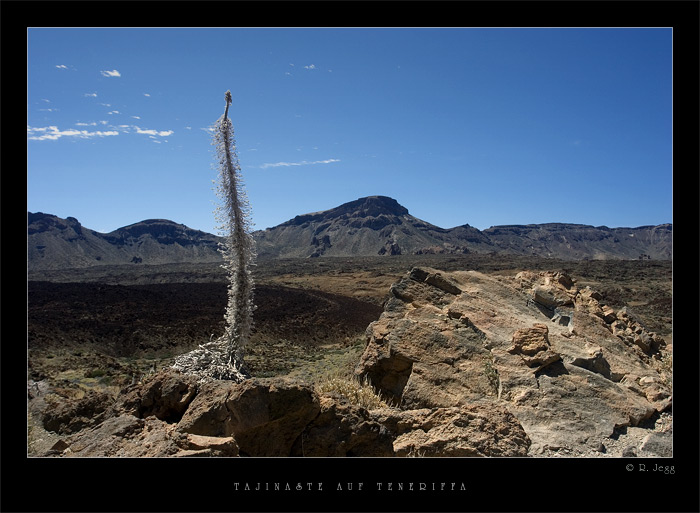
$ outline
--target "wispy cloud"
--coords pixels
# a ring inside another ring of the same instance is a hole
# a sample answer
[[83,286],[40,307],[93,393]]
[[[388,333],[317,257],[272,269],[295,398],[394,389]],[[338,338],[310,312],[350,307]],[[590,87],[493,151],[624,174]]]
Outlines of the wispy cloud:
[[146,97],[150,97],[151,95],[147,93],[143,93],[144,96]]
[[83,97],[96,97],[98,96],[96,92],[92,92],[94,93],[84,93]]
[[321,164],[327,164],[336,162],[340,162],[340,159],[326,159],[328,160],[312,161],[288,162],[266,163],[261,165],[259,169],[265,169],[275,167],[282,167],[299,166]]
[[158,136],[165,137],[173,134],[174,132],[173,130],[159,131],[151,129],[142,129],[138,126],[134,126],[134,128],[138,134],[143,134],[153,136]]
[[304,65],[304,69],[308,69],[311,70],[316,69],[316,66],[313,64],[305,66]]
[[77,122],[74,126],[81,127],[87,127],[101,125],[105,125],[106,130],[90,130],[72,128],[72,129],[61,130],[57,126],[35,127],[27,126],[27,136],[28,140],[56,140],[60,138],[81,138],[85,139],[89,138],[111,136],[122,134],[139,134],[146,135],[153,140],[160,138],[167,143],[167,139],[162,139],[173,134],[174,130],[164,130],[144,129],[138,126],[126,124],[113,125],[101,120],[98,122]]
[[60,65],[56,65],[55,67],[59,69],[68,69],[68,66],[62,64]]
[[109,77],[121,77],[121,75],[119,71],[115,69],[110,71],[106,70],[101,71],[102,76]]
[[59,130],[58,126],[38,127],[33,127],[27,126],[27,135],[29,140],[56,140],[63,137],[68,137],[89,138],[96,137],[115,136],[120,133],[116,131],[92,131],[71,129],[65,130]]

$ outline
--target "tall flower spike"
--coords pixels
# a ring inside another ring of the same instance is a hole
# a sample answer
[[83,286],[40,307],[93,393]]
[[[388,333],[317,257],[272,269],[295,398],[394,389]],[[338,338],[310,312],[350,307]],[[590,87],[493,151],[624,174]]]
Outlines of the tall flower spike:
[[220,161],[220,187],[218,191],[224,206],[222,222],[226,229],[226,245],[221,250],[229,277],[229,290],[226,317],[227,357],[229,365],[241,365],[243,360],[243,351],[249,340],[252,327],[253,297],[253,281],[250,268],[255,259],[254,241],[250,231],[250,209],[240,175],[240,166],[236,155],[232,124],[228,118],[228,111],[232,101],[231,92],[227,91],[225,96],[226,102],[225,112],[219,123],[219,130],[215,131],[222,137],[215,136],[215,141],[219,155],[223,154],[223,161]]
[[229,279],[228,290],[228,302],[225,316],[226,324],[224,334],[218,339],[203,345],[191,352],[176,358],[174,368],[206,378],[225,379],[240,381],[248,377],[243,360],[245,347],[249,341],[252,329],[253,295],[254,284],[251,271],[255,258],[255,244],[251,232],[250,209],[241,178],[232,125],[227,113],[233,100],[228,90],[225,95],[226,105],[224,114],[214,124],[213,144],[215,145],[219,171],[217,193],[221,201],[215,213],[225,240],[219,247]]

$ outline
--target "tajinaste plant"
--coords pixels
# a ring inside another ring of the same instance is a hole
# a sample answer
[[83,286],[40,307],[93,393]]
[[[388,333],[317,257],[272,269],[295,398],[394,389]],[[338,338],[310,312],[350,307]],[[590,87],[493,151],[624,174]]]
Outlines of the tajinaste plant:
[[244,350],[250,338],[252,329],[253,295],[254,284],[251,272],[255,259],[255,243],[251,234],[250,207],[243,186],[236,150],[232,123],[228,118],[228,111],[232,100],[231,93],[227,90],[225,113],[213,125],[213,142],[215,146],[219,173],[216,192],[222,202],[214,211],[225,241],[219,248],[224,260],[223,266],[227,271],[229,280],[228,291],[228,303],[225,315],[226,323],[224,334],[218,339],[211,341],[188,353],[177,357],[173,367],[184,372],[206,378],[241,381],[249,377],[244,365]]

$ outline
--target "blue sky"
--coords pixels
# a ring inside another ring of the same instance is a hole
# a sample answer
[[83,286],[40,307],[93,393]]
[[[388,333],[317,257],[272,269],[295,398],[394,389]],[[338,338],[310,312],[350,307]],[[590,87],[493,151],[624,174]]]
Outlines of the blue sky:
[[328,209],[366,195],[393,196],[415,216],[446,229],[466,223],[481,229],[496,225],[559,222],[631,227],[672,222],[672,30],[668,28],[201,28],[28,28],[27,35],[27,210],[76,217],[84,226],[104,233],[149,218],[164,218],[215,234],[214,154],[208,129],[223,113],[225,90],[232,91],[231,118],[255,229],[271,227],[300,214]]

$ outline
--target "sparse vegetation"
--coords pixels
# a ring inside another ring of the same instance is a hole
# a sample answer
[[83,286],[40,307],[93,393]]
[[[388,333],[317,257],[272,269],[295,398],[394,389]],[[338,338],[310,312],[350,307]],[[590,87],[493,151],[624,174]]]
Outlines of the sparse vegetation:
[[332,374],[327,374],[314,385],[319,393],[333,393],[338,394],[347,399],[351,404],[362,407],[369,410],[378,408],[389,407],[390,405],[380,394],[376,392],[369,381],[366,377],[362,379],[354,376],[349,376],[339,372]]
[[485,360],[484,367],[484,372],[488,380],[494,395],[498,395],[499,390],[500,386],[500,381],[498,373],[496,369],[493,364],[493,357]]
[[673,357],[672,352],[664,352],[661,357],[660,365],[661,375],[663,379],[663,384],[667,386],[672,387],[673,377]]
[[85,377],[88,378],[97,378],[102,377],[106,375],[106,371],[105,370],[100,368],[95,368],[97,369],[91,369],[85,372]]

